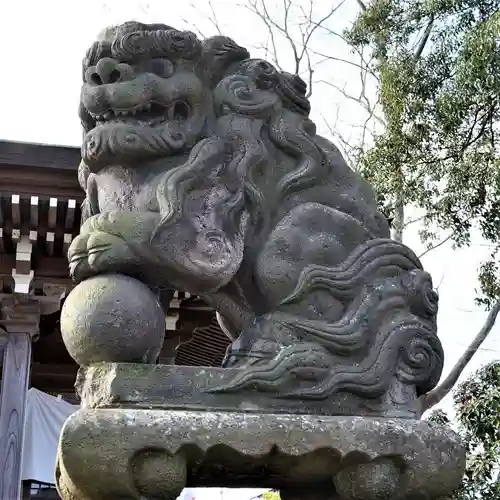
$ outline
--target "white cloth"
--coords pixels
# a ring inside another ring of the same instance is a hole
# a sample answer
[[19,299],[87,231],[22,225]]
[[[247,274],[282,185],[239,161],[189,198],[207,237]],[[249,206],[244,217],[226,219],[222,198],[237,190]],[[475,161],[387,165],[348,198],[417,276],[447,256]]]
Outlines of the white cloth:
[[60,399],[33,388],[28,391],[26,404],[22,459],[22,480],[29,480],[47,483],[55,483],[55,463],[60,433],[65,420],[79,408]]

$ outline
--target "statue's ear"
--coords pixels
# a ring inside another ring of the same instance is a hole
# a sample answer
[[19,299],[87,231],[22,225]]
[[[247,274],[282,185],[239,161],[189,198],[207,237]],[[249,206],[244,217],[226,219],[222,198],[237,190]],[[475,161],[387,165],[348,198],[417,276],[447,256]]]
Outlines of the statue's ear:
[[88,178],[90,174],[90,170],[83,160],[79,163],[78,170],[78,180],[81,188],[86,192],[87,192],[87,184]]
[[230,70],[234,65],[248,58],[249,54],[248,50],[238,45],[230,38],[222,36],[216,36],[205,39],[202,43],[202,54],[199,69],[203,78],[211,88],[214,88],[217,84]]
[[97,186],[94,174],[92,174],[89,168],[82,159],[79,165],[78,170],[78,178],[80,186],[85,192],[86,196],[82,204],[82,211],[81,222],[82,224],[90,217],[99,213],[98,196]]
[[96,125],[96,121],[90,114],[85,107],[81,101],[80,102],[78,112],[80,119],[80,121],[84,134],[93,129]]

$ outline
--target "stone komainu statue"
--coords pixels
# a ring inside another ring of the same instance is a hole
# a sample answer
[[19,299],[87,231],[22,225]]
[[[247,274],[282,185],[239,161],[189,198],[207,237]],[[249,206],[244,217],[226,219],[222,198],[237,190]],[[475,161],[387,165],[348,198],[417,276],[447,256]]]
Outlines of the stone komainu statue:
[[184,290],[202,297],[217,311],[222,327],[233,340],[224,362],[225,367],[241,367],[240,374],[217,391],[257,390],[274,392],[286,398],[327,399],[340,392],[358,401],[378,401],[380,408],[409,410],[411,401],[435,386],[442,371],[443,353],[436,332],[437,296],[417,257],[407,247],[389,239],[389,227],[378,211],[372,190],[360,176],[349,169],[338,151],[329,141],[317,135],[306,96],[306,85],[298,76],[280,72],[266,61],[250,58],[248,52],[229,38],[218,36],[201,41],[193,34],[159,24],[149,25],[131,22],[107,31],[104,38],[94,43],[84,59],[80,114],[85,133],[79,176],[86,193],[83,227],[69,250],[70,268],[75,281],[106,272],[128,274],[155,288]]

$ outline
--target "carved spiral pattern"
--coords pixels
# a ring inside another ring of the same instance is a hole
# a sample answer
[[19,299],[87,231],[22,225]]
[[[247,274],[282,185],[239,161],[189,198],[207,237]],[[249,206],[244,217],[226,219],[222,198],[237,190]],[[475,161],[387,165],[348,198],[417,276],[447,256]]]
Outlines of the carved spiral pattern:
[[194,261],[200,263],[199,270],[203,272],[207,262],[211,273],[214,272],[221,275],[226,274],[230,276],[232,271],[236,271],[232,268],[234,260],[239,261],[239,258],[235,258],[236,248],[241,245],[234,246],[223,231],[211,229],[202,232],[197,235],[195,248],[192,249],[190,253]]
[[[297,398],[325,399],[339,392],[348,392],[369,398],[380,397],[389,390],[395,379],[416,389],[417,394],[425,393],[437,384],[443,367],[443,352],[435,330],[436,305],[431,294],[432,283],[428,273],[411,267],[420,264],[414,254],[405,247],[390,240],[373,240],[359,247],[338,267],[329,269],[312,266],[305,269],[296,289],[285,303],[295,300],[299,296],[319,287],[337,297],[346,298],[346,294],[353,299],[340,321],[330,323],[321,319],[312,320],[283,312],[275,312],[266,319],[274,325],[268,327],[268,331],[279,331],[283,326],[305,340],[304,344],[293,342],[283,348],[274,359],[246,368],[243,374],[220,390],[229,391],[254,388],[264,391],[280,390],[284,397]],[[294,390],[288,391],[299,368],[302,373],[305,367],[296,360],[305,357],[310,363],[309,368],[315,370],[318,376],[309,386],[295,384]],[[329,369],[318,372],[317,368],[324,365],[325,352],[329,357]],[[310,354],[304,357],[303,350],[307,344]],[[386,260],[388,248],[391,252]],[[367,287],[366,283],[376,284]]]
[[256,86],[255,82],[251,77],[246,75],[236,74],[225,78],[217,87],[214,92],[214,100],[217,109],[221,110],[221,114],[226,114],[228,111],[245,115],[250,115],[256,117],[264,117],[268,116],[276,109],[280,102],[279,98],[276,93],[266,90],[261,90]]
[[410,339],[406,345],[401,351],[396,372],[397,379],[406,384],[416,385],[418,390],[418,394],[422,394],[428,392],[438,383],[441,373],[444,360],[444,356],[440,342],[434,332],[422,330],[425,336],[417,335]]
[[201,52],[201,43],[193,33],[187,31],[167,30],[155,30],[153,31],[138,31],[127,33],[114,39],[111,46],[111,50],[114,57],[124,60],[132,60],[146,56],[150,58],[159,57],[169,57],[175,59],[193,59],[198,57]]
[[277,91],[284,103],[285,107],[298,114],[308,116],[311,108],[310,103],[306,95],[307,89],[307,85],[299,76],[286,73],[282,73],[279,77],[279,84],[277,87]]
[[253,77],[256,87],[261,90],[271,89],[277,85],[279,81],[279,74],[275,67],[267,61],[256,59],[249,59],[241,63],[239,69],[240,73]]
[[[310,104],[306,96],[307,86],[300,77],[286,73],[281,73],[271,64],[266,61],[257,59],[249,59],[240,64],[235,75],[228,77],[220,83],[216,94],[221,105],[225,103],[232,112],[262,116],[270,108],[274,109],[277,102],[286,109],[301,116],[308,116],[310,109]],[[309,152],[310,148],[305,149]],[[249,106],[251,101],[253,105]]]
[[432,281],[427,273],[409,273],[403,277],[403,286],[408,290],[410,302],[410,306],[415,314],[430,317],[437,315],[438,308],[439,296],[432,286]]

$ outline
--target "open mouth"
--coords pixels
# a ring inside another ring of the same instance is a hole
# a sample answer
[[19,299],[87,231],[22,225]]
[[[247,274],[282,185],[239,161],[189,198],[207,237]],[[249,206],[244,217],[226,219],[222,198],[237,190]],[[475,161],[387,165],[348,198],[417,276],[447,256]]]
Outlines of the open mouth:
[[191,115],[191,106],[186,102],[181,100],[177,100],[166,105],[156,102],[147,102],[133,108],[125,109],[108,109],[105,113],[101,114],[90,113],[99,125],[107,123],[135,123],[139,122],[150,125],[166,121],[186,121]]

